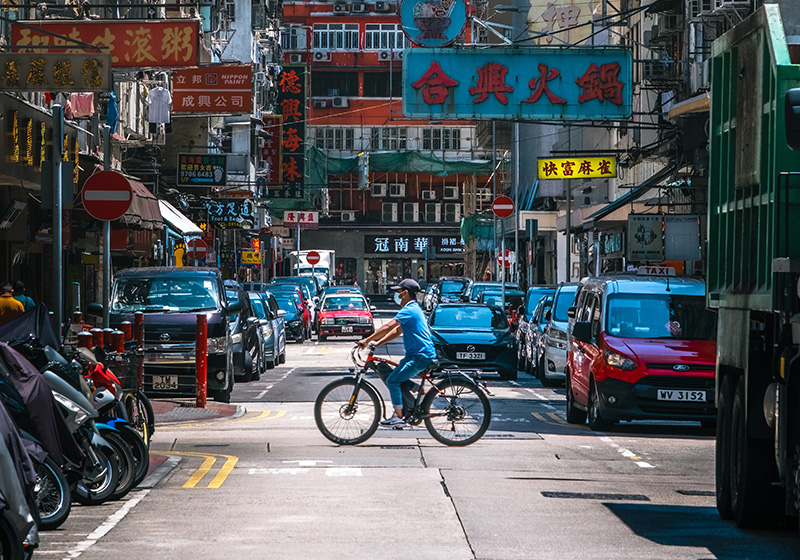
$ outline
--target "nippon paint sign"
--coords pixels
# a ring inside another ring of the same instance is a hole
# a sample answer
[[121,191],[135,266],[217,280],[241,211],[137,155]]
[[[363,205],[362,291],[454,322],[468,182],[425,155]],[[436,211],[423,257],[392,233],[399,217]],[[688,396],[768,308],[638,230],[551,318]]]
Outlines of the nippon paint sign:
[[632,115],[632,55],[629,49],[613,47],[557,49],[543,47],[515,48],[498,47],[483,49],[441,49],[417,48],[405,50],[403,69],[403,113],[406,117],[426,119],[586,120],[624,120]]

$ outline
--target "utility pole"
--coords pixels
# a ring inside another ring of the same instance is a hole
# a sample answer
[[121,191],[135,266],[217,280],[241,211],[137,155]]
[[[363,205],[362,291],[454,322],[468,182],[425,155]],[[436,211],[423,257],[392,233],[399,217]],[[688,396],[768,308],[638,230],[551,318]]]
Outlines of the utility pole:
[[[64,276],[62,256],[63,255],[62,242],[62,163],[64,151],[64,113],[62,105],[54,105],[52,109],[53,121],[53,222],[53,256],[54,278],[53,308],[54,320],[60,339],[62,332],[63,304],[63,282]],[[108,244],[111,240],[106,238],[103,243]],[[108,305],[107,301],[103,304]]]
[[[492,200],[496,199],[498,195],[497,190],[497,171],[498,167],[497,162],[496,139],[496,121],[492,120],[492,146],[493,168],[493,172],[492,176],[493,180],[493,195]],[[497,279],[499,277],[496,251],[497,243],[497,218],[493,213],[493,234],[490,261],[494,272],[494,278]]]
[[515,256],[513,281],[520,284],[519,265],[520,258],[519,247],[519,216],[520,200],[519,193],[520,171],[520,165],[519,161],[520,155],[519,148],[520,140],[519,136],[520,132],[520,125],[517,120],[513,126],[514,170],[514,222]]

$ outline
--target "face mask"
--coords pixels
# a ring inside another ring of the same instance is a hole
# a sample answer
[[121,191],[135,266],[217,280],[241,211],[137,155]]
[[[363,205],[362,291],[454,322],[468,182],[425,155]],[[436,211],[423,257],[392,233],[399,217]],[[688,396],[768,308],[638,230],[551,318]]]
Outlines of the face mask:
[[400,297],[398,292],[395,292],[393,298],[396,304],[398,305],[402,305],[401,297]]

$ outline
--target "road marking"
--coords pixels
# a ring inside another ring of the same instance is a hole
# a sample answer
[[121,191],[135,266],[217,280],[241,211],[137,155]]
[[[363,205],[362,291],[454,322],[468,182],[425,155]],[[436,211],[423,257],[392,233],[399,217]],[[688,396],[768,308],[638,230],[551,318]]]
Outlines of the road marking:
[[566,424],[566,422],[558,413],[554,412],[542,413],[538,413],[532,412],[531,414],[536,418],[541,421],[547,423],[553,423]]
[[606,443],[618,451],[621,455],[630,459],[638,466],[642,468],[655,468],[654,466],[645,461],[641,460],[641,457],[627,449],[623,448],[614,442],[611,438],[605,437],[601,437],[600,440]]
[[203,458],[204,460],[200,467],[198,468],[181,488],[188,489],[195,488],[216,463],[217,458],[224,458],[225,462],[220,470],[214,478],[205,488],[214,489],[220,488],[230,474],[240,458],[231,455],[185,452],[169,450],[170,451],[150,451],[153,453],[160,453],[166,455],[176,455]]
[[138,492],[125,502],[117,511],[112,514],[99,526],[82,541],[76,544],[74,548],[67,553],[64,560],[77,558],[115,527],[130,511],[134,507],[151,491],[147,489]]
[[329,464],[333,463],[333,461],[321,460],[298,460],[296,461],[283,461],[283,463],[288,464],[296,463],[298,467],[314,467],[320,465],[324,463]]
[[333,347],[328,345],[322,346],[316,346],[310,347],[305,351],[304,355],[322,355],[329,354],[333,352]]
[[350,468],[330,467],[325,469],[326,476],[349,477],[355,476],[356,477],[362,477],[363,475],[361,468]]
[[305,474],[311,470],[307,468],[252,468],[248,470],[248,474],[252,475],[259,474],[288,474],[292,475],[301,474]]

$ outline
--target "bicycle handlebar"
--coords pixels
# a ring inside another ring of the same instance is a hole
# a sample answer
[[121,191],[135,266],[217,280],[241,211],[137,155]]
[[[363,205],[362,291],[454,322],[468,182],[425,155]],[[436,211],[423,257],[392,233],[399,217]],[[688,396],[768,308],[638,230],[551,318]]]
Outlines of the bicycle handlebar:
[[362,358],[361,353],[364,349],[357,345],[355,345],[351,351],[351,359],[356,367],[363,367],[366,363],[368,359],[374,355],[375,346],[370,343],[367,347],[369,351],[367,358]]

